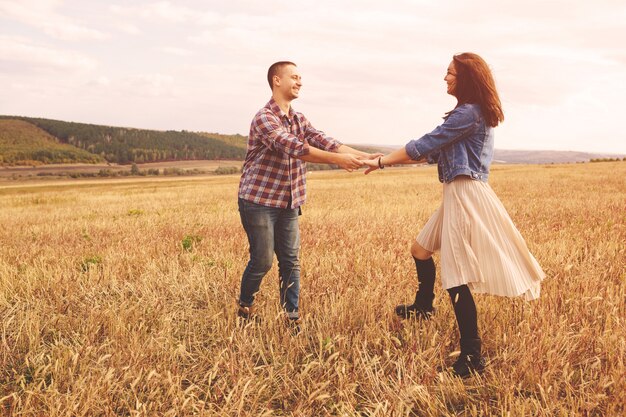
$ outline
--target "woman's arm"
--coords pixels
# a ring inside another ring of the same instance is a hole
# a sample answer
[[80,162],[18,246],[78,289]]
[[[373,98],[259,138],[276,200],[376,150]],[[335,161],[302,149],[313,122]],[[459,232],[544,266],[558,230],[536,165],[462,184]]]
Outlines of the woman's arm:
[[405,147],[403,147],[387,155],[372,159],[362,161],[364,165],[368,166],[368,169],[364,173],[367,174],[377,169],[382,169],[387,165],[410,164],[417,164],[426,162],[424,158],[420,158],[419,160],[413,160],[408,154]]
[[472,104],[465,104],[455,109],[449,114],[444,123],[436,128],[431,132],[424,135],[420,138],[409,142],[405,145],[405,149],[410,157],[416,160],[437,152],[450,145],[466,138],[475,132],[479,127],[481,118],[480,113],[480,108]]
[[406,164],[413,164],[417,162],[411,158],[406,151],[406,147],[403,147],[387,155],[381,157],[380,164],[383,166],[387,165]]

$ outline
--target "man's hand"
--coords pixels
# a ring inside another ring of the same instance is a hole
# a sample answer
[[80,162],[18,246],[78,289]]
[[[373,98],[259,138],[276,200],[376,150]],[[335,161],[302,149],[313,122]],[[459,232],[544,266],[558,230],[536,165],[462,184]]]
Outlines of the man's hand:
[[341,168],[351,173],[354,169],[357,169],[363,165],[363,163],[356,155],[349,153],[336,153],[336,159],[335,163]]
[[381,155],[377,157],[372,159],[363,160],[360,162],[362,162],[364,166],[368,167],[366,171],[365,172],[366,175],[375,170],[379,169],[379,166],[378,161]]

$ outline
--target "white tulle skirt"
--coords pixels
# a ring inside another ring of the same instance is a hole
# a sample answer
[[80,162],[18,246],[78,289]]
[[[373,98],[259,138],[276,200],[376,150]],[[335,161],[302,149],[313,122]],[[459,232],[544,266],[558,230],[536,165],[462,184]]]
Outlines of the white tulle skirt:
[[537,299],[540,294],[540,284],[545,275],[538,263],[528,249],[526,244],[501,202],[487,183],[462,176],[443,186],[443,202],[437,211],[433,214],[417,237],[417,242],[425,249],[433,252],[440,251],[441,277],[443,288],[447,289],[467,284],[473,293],[485,293],[502,296],[522,296],[527,300]]

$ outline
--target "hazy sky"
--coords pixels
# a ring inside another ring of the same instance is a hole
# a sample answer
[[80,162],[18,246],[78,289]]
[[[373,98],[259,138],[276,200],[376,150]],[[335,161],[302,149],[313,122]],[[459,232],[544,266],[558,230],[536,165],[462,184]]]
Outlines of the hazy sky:
[[415,0],[379,1],[219,0],[140,1],[92,0],[0,0],[0,114],[33,116],[88,123],[166,130],[184,130],[247,134],[252,116],[271,98],[266,79],[267,66],[280,59],[297,62],[304,82],[294,108],[306,114],[315,127],[347,143],[403,144],[433,129],[456,102],[447,94],[443,77],[454,52],[473,51],[483,56],[493,69],[507,119],[496,131],[497,149],[550,149],[626,153],[625,105],[626,85],[626,1]]

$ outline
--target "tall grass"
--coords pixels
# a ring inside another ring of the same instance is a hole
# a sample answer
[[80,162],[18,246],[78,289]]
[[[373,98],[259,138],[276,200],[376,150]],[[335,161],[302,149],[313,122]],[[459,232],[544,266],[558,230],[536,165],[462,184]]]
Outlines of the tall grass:
[[291,337],[280,314],[276,265],[266,277],[257,300],[263,324],[238,327],[234,315],[241,274],[247,260],[247,242],[238,218],[236,199],[238,176],[190,180],[141,180],[102,185],[96,182],[45,187],[0,188],[0,415],[41,416],[185,416],[189,415],[400,416],[610,416],[623,414],[626,400],[625,255],[626,163],[495,167],[490,181],[547,274],[538,302],[476,295],[480,329],[489,366],[483,376],[461,381],[437,372],[458,354],[458,334],[447,294],[437,287],[436,300],[437,314],[427,323],[401,322],[392,315],[395,304],[410,300],[417,284],[409,244],[442,199],[434,168],[386,170],[363,177],[362,173],[312,173],[309,178],[309,201],[301,218],[302,258],[301,309],[304,323],[302,335]]

